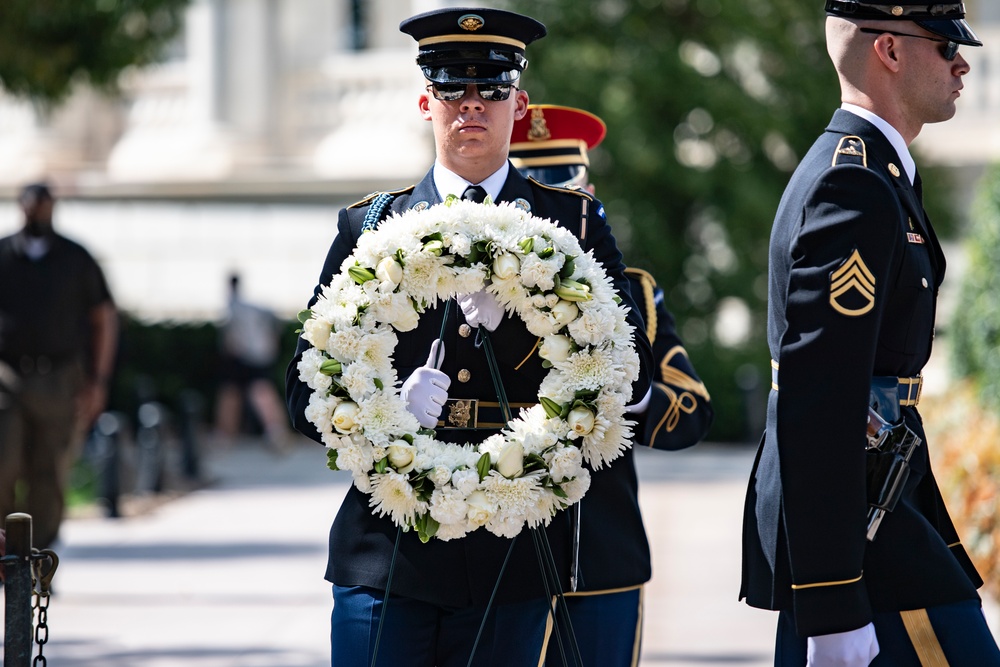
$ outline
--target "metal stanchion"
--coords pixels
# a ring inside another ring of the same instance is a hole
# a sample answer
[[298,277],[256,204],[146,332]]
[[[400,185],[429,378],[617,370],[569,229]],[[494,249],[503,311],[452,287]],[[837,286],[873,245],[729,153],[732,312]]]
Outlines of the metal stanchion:
[[31,562],[32,548],[32,520],[29,515],[22,513],[12,513],[6,517],[6,554],[2,560],[5,570],[5,616],[4,667],[27,667],[31,664],[33,645],[33,616],[32,601],[33,591]]

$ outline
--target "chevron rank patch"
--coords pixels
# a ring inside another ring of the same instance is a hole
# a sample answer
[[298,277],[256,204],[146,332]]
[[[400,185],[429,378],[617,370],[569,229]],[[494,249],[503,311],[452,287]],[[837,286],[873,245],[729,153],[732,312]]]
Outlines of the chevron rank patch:
[[850,317],[856,317],[866,314],[875,306],[875,277],[867,267],[858,250],[856,248],[851,256],[830,275],[830,304],[838,313]]

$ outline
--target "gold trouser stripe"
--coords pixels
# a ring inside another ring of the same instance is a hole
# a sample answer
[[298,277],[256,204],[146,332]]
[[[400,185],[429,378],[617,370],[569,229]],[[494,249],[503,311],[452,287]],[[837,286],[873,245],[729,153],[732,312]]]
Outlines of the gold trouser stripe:
[[863,573],[856,578],[837,581],[821,582],[806,584],[792,584],[791,586],[792,590],[802,590],[821,587],[844,585],[855,583],[861,580],[863,576]]
[[900,615],[911,642],[918,656],[922,667],[948,667],[949,664],[930,621],[926,609],[917,610],[901,611]]
[[536,339],[536,340],[534,345],[525,358],[519,363],[515,367],[515,371],[519,370],[524,363],[532,356],[538,347],[541,341],[540,337]]
[[537,667],[544,667],[546,659],[548,645],[551,639],[554,626],[554,618],[551,609],[556,605],[556,598],[553,596],[550,606],[550,610],[546,617],[546,625],[544,633],[543,641]]
[[639,594],[637,622],[633,647],[633,652],[632,656],[631,667],[638,667],[640,654],[642,634],[643,615],[644,595],[644,587],[641,586]]

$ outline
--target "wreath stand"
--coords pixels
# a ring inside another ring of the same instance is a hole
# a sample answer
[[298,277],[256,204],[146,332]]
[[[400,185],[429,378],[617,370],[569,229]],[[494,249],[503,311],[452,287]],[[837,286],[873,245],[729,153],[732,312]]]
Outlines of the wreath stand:
[[[545,528],[528,528],[531,534],[549,607],[549,612],[554,620],[554,633],[563,667],[584,667],[583,662],[558,574],[558,571]],[[478,332],[490,371],[491,376],[505,422],[509,422],[512,417],[489,334],[483,327]],[[376,666],[383,625],[390,601],[390,590],[402,531],[402,527],[397,527],[396,537],[385,588],[371,665]],[[517,542],[518,533],[512,539],[484,613],[467,665],[471,667],[483,631],[512,552]],[[442,339],[451,301],[447,301],[445,308],[440,339]],[[569,647],[564,646],[563,631],[570,638]]]

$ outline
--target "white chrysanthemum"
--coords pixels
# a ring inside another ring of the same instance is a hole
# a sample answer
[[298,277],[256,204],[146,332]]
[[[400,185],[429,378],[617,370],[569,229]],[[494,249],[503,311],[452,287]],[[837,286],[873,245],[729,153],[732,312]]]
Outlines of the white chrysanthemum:
[[491,463],[495,465],[499,457],[500,453],[507,441],[505,437],[501,434],[495,434],[480,443],[478,449],[480,455],[485,454],[490,454]]
[[591,484],[591,477],[590,473],[587,469],[583,468],[580,474],[572,480],[563,482],[559,485],[567,496],[563,502],[568,506],[580,501],[585,495],[589,489]]
[[554,449],[543,456],[548,466],[550,476],[554,482],[559,483],[579,476],[583,470],[583,458],[582,453],[576,446],[563,446]]
[[466,469],[462,470],[457,470],[452,473],[452,485],[460,492],[463,497],[466,497],[474,491],[478,487],[480,482],[478,472],[473,469]]
[[541,475],[536,473],[509,480],[494,470],[481,483],[488,498],[499,508],[486,525],[487,530],[499,536],[510,538],[517,534],[523,525],[527,516],[535,516],[538,505],[544,501],[544,489],[540,483]]
[[373,368],[369,365],[362,362],[357,362],[346,365],[343,370],[339,383],[342,386],[347,390],[351,397],[357,401],[368,397],[377,390],[374,380],[376,375]]
[[554,279],[563,266],[565,259],[563,255],[558,253],[546,259],[541,259],[536,253],[530,253],[521,260],[521,281],[527,288],[537,288],[546,292],[552,291],[555,286]]
[[450,277],[450,268],[444,263],[451,258],[439,257],[427,252],[418,252],[406,258],[406,263],[403,269],[403,280],[401,284],[405,291],[421,303],[432,304],[437,300],[439,287],[443,281],[447,283]]
[[608,332],[614,330],[616,323],[615,310],[601,307],[593,308],[587,306],[587,302],[583,302],[580,306],[580,315],[568,325],[568,332],[579,345],[596,345],[606,338]]
[[358,401],[359,411],[355,421],[361,425],[365,436],[373,442],[384,446],[388,444],[392,436],[402,433],[415,431],[419,428],[419,424],[414,416],[406,410],[405,404],[399,396],[393,392],[387,391],[379,391],[368,397]]
[[442,523],[435,534],[435,538],[444,541],[459,539],[466,536],[472,527],[470,526],[468,521],[463,519],[462,521],[454,523]]
[[611,422],[599,415],[595,421],[595,426],[593,430],[582,438],[582,450],[584,459],[591,468],[598,470],[620,456],[624,450],[630,446],[633,435],[631,427],[635,422]]
[[314,392],[310,395],[308,403],[304,411],[304,415],[307,420],[316,427],[320,433],[332,433],[332,418],[333,412],[341,400],[338,398],[330,396],[317,392]]
[[496,296],[498,302],[509,312],[517,311],[518,312],[527,309],[530,303],[531,295],[521,284],[518,275],[507,279],[504,279],[494,276],[487,289]]
[[484,288],[485,280],[485,270],[480,264],[475,266],[464,268],[458,268],[453,271],[451,286],[452,292],[444,292],[441,294],[469,294],[477,292]]
[[316,393],[325,394],[329,389],[332,384],[332,378],[320,372],[320,366],[327,359],[320,351],[314,348],[308,348],[303,353],[297,365],[300,381],[305,382],[309,388]]
[[525,454],[539,454],[558,442],[558,436],[555,425],[547,416],[542,405],[536,405],[530,409],[522,410],[520,418],[512,420],[505,431],[510,440],[520,442],[524,449]]
[[463,495],[453,487],[449,486],[435,489],[430,500],[430,516],[440,523],[445,524],[465,521],[468,510],[468,505]]
[[364,472],[352,471],[353,484],[358,488],[358,490],[364,493],[370,493],[372,486],[370,476]]
[[372,489],[369,504],[378,516],[390,516],[394,523],[399,526],[412,525],[417,515],[424,512],[426,508],[425,503],[420,502],[414,490],[406,476],[392,471],[381,474],[372,475]]
[[600,349],[590,348],[571,354],[566,361],[557,362],[553,365],[565,375],[566,382],[576,389],[595,390],[614,383],[616,372],[614,361],[610,352]]
[[444,242],[452,254],[464,257],[469,255],[472,246],[472,242],[470,238],[467,234],[460,232],[443,233]]
[[575,397],[576,386],[571,385],[566,375],[557,368],[552,368],[539,385],[538,395],[543,396],[552,400],[559,404],[564,404],[572,401]]
[[369,443],[362,437],[356,438],[341,438],[341,447],[337,448],[338,455],[337,460],[337,466],[343,470],[348,470],[355,474],[368,473],[371,469],[374,462],[372,449]]
[[419,316],[409,295],[404,292],[380,294],[378,300],[371,303],[369,310],[380,322],[387,323],[399,331],[409,331],[416,327],[419,320]]

